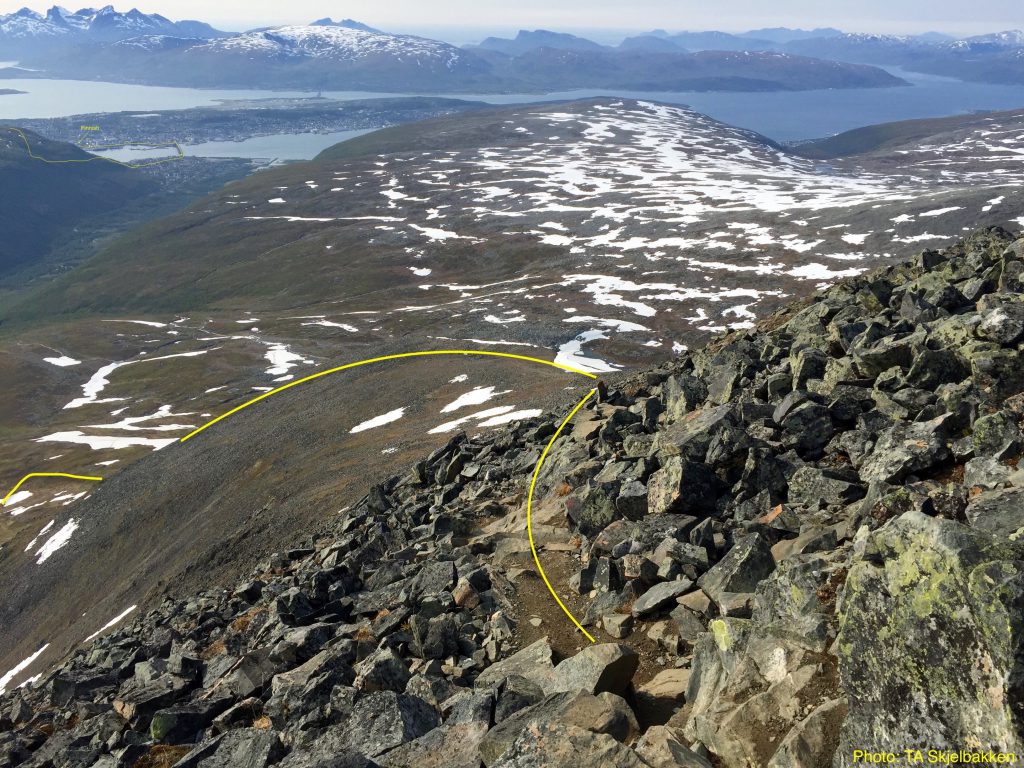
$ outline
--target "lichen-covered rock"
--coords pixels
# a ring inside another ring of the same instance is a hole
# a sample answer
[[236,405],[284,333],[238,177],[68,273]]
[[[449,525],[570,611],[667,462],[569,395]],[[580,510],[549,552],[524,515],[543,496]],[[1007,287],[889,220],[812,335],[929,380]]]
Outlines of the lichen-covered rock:
[[749,620],[725,618],[711,621],[711,632],[700,639],[695,650],[687,696],[691,714],[684,727],[685,738],[703,744],[726,765],[738,768],[759,768],[767,764],[792,728],[803,719],[807,704],[814,706],[837,695],[835,674],[825,657],[802,646],[800,637],[769,629]]
[[945,414],[929,421],[917,423],[899,423],[884,432],[880,437],[872,453],[860,468],[860,475],[864,480],[896,484],[910,474],[929,469],[946,460],[951,455],[946,443],[945,425],[950,415]]
[[241,729],[223,734],[198,746],[175,763],[175,768],[264,768],[279,761],[286,751],[275,732],[257,729]]
[[512,655],[490,666],[476,678],[476,688],[495,687],[508,677],[521,677],[545,689],[549,686],[554,670],[551,647],[548,638],[544,637]]
[[847,703],[841,699],[834,699],[819,705],[803,720],[794,726],[776,751],[768,764],[768,768],[815,768],[831,765],[839,740],[839,730],[847,711]]
[[789,480],[789,498],[792,503],[813,506],[823,502],[827,504],[847,504],[862,498],[866,493],[855,472],[845,472],[829,469],[822,469],[811,466],[804,466],[797,470]]
[[852,564],[841,599],[838,653],[842,685],[850,704],[837,757],[837,766],[852,766],[852,750],[867,745],[881,752],[909,749],[987,749],[1021,753],[1024,691],[1024,547],[956,523],[909,512],[868,536],[859,558]]
[[678,456],[666,458],[661,469],[654,473],[650,479],[648,487],[648,508],[651,513],[682,513],[708,512],[715,508],[718,482],[714,474],[705,464],[684,460]]
[[1024,488],[1006,488],[984,491],[971,498],[966,510],[967,518],[976,528],[1005,537],[1014,541],[1024,541]]
[[335,731],[337,743],[369,757],[375,757],[424,735],[440,724],[440,719],[436,711],[425,702],[417,697],[388,691],[377,691],[357,700],[344,724]]

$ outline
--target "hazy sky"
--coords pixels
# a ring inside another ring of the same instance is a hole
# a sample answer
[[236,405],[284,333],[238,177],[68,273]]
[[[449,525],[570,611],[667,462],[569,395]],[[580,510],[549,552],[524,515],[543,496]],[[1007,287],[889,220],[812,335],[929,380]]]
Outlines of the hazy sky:
[[[520,28],[548,28],[569,31],[577,30],[716,29],[736,31],[765,26],[835,26],[852,31],[905,32],[939,31],[962,35],[1024,26],[1024,6],[1020,0],[802,0],[719,0],[526,0],[350,0],[343,2],[320,0],[188,0],[137,0],[138,7],[145,12],[159,12],[173,19],[197,18],[227,29],[242,29],[273,24],[306,22],[329,15],[336,19],[350,17],[389,31],[452,30],[445,36],[471,38],[486,31],[505,32]],[[0,12],[11,12],[26,4],[24,0],[0,0]],[[28,6],[43,11],[47,4],[29,1]],[[124,11],[130,4],[116,4]]]

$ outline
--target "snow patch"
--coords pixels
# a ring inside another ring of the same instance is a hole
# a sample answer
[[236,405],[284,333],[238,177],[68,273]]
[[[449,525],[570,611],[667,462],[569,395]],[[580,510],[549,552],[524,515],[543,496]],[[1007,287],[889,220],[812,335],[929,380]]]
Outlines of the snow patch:
[[496,393],[494,385],[487,387],[478,387],[462,395],[451,403],[442,408],[441,413],[449,413],[468,406],[480,405],[499,396],[511,393],[512,389]]
[[350,434],[355,434],[395,422],[404,417],[406,408],[403,407],[368,420],[357,425],[350,430]]
[[70,367],[80,365],[82,362],[67,356],[44,358],[44,361],[52,365],[59,367]]
[[70,519],[64,526],[51,536],[40,548],[36,553],[37,557],[37,564],[42,564],[68,543],[79,526],[78,522],[74,519]]
[[85,642],[88,642],[94,639],[107,630],[115,626],[137,609],[137,605],[133,605],[114,618],[94,633],[85,638]]

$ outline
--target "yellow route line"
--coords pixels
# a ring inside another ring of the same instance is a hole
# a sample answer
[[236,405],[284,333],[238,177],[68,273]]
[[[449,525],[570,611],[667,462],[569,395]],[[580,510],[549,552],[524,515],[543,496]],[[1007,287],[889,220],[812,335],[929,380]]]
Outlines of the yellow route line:
[[509,353],[473,350],[429,350],[384,356],[355,362],[319,372],[272,390],[252,399],[216,418],[183,437],[179,442],[185,442],[212,426],[238,412],[274,395],[304,383],[338,372],[366,365],[385,361],[428,356],[484,356],[527,361],[545,365],[596,379],[596,375],[551,361]]
[[575,407],[563,421],[546,446],[536,466],[530,486],[527,502],[527,526],[529,541],[536,566],[539,573],[551,594],[561,609],[575,625],[592,643],[596,642],[560,599],[545,573],[540,561],[534,539],[532,525],[532,504],[536,483],[545,460],[551,448],[563,430],[583,406],[596,394],[597,390],[593,388]]
[[63,473],[31,473],[22,478],[4,498],[0,504],[5,506],[9,500],[25,482],[32,478],[41,477],[58,477],[84,481],[101,482],[105,478],[99,477],[78,475]]
[[[279,393],[304,383],[338,372],[379,362],[429,356],[477,356],[510,359],[535,363],[596,379],[594,374],[548,360],[509,353],[474,350],[429,350],[384,356],[355,362],[322,371],[265,393],[248,401],[205,424],[182,438],[180,442],[184,443],[210,427],[248,407]],[[596,641],[584,628],[559,598],[542,567],[534,540],[532,526],[532,502],[539,474],[554,443],[578,411],[596,394],[597,390],[593,388],[575,407],[560,425],[544,449],[533,474],[527,501],[527,528],[530,545],[538,572],[558,605],[573,623],[592,643]],[[5,498],[3,504],[31,477],[60,477],[99,482],[104,478],[72,475],[61,473],[32,473],[23,478]]]
[[174,147],[178,154],[172,157],[158,159],[151,162],[139,163],[126,162],[107,157],[101,156],[79,159],[52,160],[36,155],[32,148],[27,135],[21,129],[8,126],[1,126],[16,133],[22,138],[30,158],[49,164],[79,164],[100,161],[109,162],[129,168],[136,169],[148,167],[185,158],[185,154],[178,142],[156,143],[133,142],[105,145],[79,146],[82,150],[120,148],[134,146],[142,146],[154,148],[169,147]]

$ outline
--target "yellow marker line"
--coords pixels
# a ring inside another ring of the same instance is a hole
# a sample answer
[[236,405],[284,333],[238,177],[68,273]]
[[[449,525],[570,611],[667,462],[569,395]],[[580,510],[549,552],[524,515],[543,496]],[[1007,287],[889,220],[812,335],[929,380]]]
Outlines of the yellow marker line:
[[[478,356],[511,359],[535,363],[596,379],[596,375],[548,360],[509,353],[472,350],[429,350],[384,356],[355,362],[323,371],[274,389],[248,401],[203,425],[181,439],[182,444],[210,427],[248,407],[279,393],[304,383],[338,372],[379,362],[429,356]],[[576,406],[560,425],[543,451],[534,471],[527,500],[527,526],[529,541],[538,572],[558,605],[574,624],[592,643],[596,641],[583,627],[559,598],[543,570],[534,540],[532,526],[532,501],[540,471],[554,443],[567,425],[581,408],[596,394],[597,390],[593,388]],[[99,482],[104,478],[55,473],[33,473],[25,476],[3,500],[3,505],[29,479],[35,477],[58,477]]]
[[2,505],[6,505],[8,501],[18,490],[25,482],[32,478],[39,477],[58,477],[84,481],[100,482],[103,481],[103,477],[85,476],[62,473],[30,473],[20,480],[14,488],[3,498]]
[[593,389],[576,406],[560,425],[545,448],[535,469],[529,491],[527,503],[527,525],[529,540],[535,563],[539,573],[550,592],[561,609],[575,625],[593,644],[596,640],[586,630],[563,603],[548,579],[542,567],[534,540],[532,526],[532,502],[536,484],[544,462],[551,448],[563,430],[581,408],[596,394],[597,390]]
[[145,163],[133,163],[121,161],[108,157],[98,156],[82,159],[51,160],[35,154],[27,136],[21,129],[8,126],[1,126],[20,135],[26,147],[30,158],[49,164],[77,164],[101,161],[109,162],[129,168],[136,169],[148,167],[185,158],[185,154],[178,142],[154,143],[129,142],[107,145],[95,145],[87,147],[78,147],[85,150],[121,148],[131,146],[142,146],[155,148],[166,147],[174,147],[178,153],[176,156],[160,159]]
[[509,353],[471,350],[429,350],[384,356],[351,363],[316,373],[267,392],[246,402],[205,424],[182,438],[179,442],[185,442],[212,426],[238,412],[274,395],[304,383],[335,373],[354,368],[379,362],[409,358],[432,356],[450,356],[454,355],[494,357],[526,361],[544,365],[596,379],[596,375],[551,361]]

